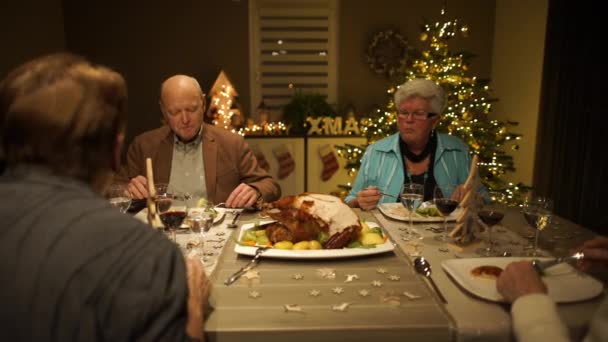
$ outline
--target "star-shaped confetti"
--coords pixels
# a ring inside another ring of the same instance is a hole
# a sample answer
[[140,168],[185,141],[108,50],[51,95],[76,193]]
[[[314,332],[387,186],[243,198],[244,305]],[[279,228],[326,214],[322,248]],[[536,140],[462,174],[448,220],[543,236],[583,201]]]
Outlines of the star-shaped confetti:
[[296,280],[300,280],[304,279],[304,276],[302,274],[299,273],[295,274],[291,277]]
[[408,299],[413,300],[421,298],[421,296],[413,294],[407,291],[405,291],[404,290],[403,295],[407,297]]
[[327,279],[335,279],[336,274],[334,269],[326,268],[322,268],[317,270],[317,274],[321,277]]
[[383,297],[382,298],[382,302],[392,306],[400,306],[401,302],[400,299],[401,301],[400,297],[389,294],[388,294]]
[[359,289],[358,293],[360,296],[365,297],[370,295],[370,292],[368,290],[364,289],[360,290]]
[[341,287],[336,287],[332,289],[332,292],[335,294],[342,294],[344,291],[345,290]]
[[385,268],[379,268],[375,270],[377,271],[376,272],[380,274],[384,274],[388,272]]
[[389,275],[388,278],[389,280],[394,281],[398,281],[400,280],[400,276],[398,275]]
[[317,297],[321,295],[321,291],[314,289],[309,291],[309,295],[313,297]]
[[255,291],[250,291],[249,293],[249,297],[255,299],[259,298],[260,296],[261,298],[261,293],[257,291],[253,290]]
[[382,287],[383,285],[382,281],[377,280],[373,280],[375,281],[372,281],[371,285],[375,287]]
[[254,270],[249,270],[242,276],[249,280],[258,279],[260,279],[260,276],[258,271]]
[[303,309],[298,305],[296,304],[285,304],[284,306],[283,304],[284,311],[289,313],[290,312],[304,313]]
[[347,273],[345,282],[352,282],[354,280],[358,280],[359,278],[360,277],[356,274],[348,274]]
[[352,303],[346,302],[344,302],[338,305],[333,305],[332,308],[333,311],[345,312],[351,304]]

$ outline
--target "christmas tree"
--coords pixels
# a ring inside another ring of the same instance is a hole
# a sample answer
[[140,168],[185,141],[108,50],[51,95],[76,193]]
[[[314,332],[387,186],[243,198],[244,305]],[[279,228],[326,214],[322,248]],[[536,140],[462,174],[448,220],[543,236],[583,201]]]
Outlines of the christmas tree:
[[[420,37],[424,47],[402,63],[397,83],[388,89],[389,99],[386,108],[376,110],[364,124],[362,132],[367,138],[367,145],[396,132],[396,122],[397,116],[392,96],[398,85],[412,78],[425,78],[435,81],[444,88],[448,97],[448,104],[437,131],[458,136],[469,145],[471,153],[479,155],[479,174],[484,185],[490,190],[504,192],[512,203],[520,203],[522,191],[528,190],[525,185],[508,183],[504,178],[505,173],[515,170],[512,157],[504,150],[506,144],[520,139],[520,135],[511,132],[510,128],[518,124],[514,122],[502,122],[491,117],[491,103],[497,100],[491,96],[487,80],[481,80],[467,73],[472,55],[461,52],[455,53],[449,50],[448,41],[458,33],[467,38],[469,30],[466,25],[459,24],[458,20],[448,20],[431,23],[424,23]],[[336,146],[338,154],[346,159],[348,172],[353,175],[359,167],[361,158],[366,146]],[[510,148],[517,150],[519,145],[513,144]],[[442,17],[446,14],[442,9]]]
[[235,98],[239,96],[225,72],[222,69],[210,90],[211,98],[207,115],[208,118],[212,119],[212,123],[217,126],[234,131],[239,128],[237,126],[241,115],[240,110],[236,107]]

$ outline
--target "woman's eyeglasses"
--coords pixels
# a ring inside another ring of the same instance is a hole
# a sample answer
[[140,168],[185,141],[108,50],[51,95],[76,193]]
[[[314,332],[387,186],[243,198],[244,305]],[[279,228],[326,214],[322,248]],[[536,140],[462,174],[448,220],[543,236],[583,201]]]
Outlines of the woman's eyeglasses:
[[399,117],[404,119],[408,117],[410,115],[416,120],[425,120],[434,116],[438,114],[424,111],[416,111],[410,112],[403,110],[398,110],[397,112]]

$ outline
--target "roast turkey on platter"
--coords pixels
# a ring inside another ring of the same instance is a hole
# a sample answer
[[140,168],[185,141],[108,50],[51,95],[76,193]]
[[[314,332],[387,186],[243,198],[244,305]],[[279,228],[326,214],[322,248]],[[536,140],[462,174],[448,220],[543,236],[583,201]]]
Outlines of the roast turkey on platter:
[[338,197],[326,194],[312,193],[304,193],[299,195],[283,197],[277,201],[267,204],[264,213],[278,222],[266,228],[266,233],[271,242],[290,241],[294,243],[316,239],[322,231],[329,237],[323,246],[327,249],[337,249],[345,247],[350,242],[356,240],[362,228],[358,215]]

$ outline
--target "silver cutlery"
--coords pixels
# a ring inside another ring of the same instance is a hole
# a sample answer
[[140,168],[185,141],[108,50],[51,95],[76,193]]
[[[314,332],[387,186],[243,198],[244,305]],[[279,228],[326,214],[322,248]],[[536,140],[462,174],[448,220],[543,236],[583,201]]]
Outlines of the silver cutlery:
[[256,251],[254,256],[250,262],[237,271],[231,276],[227,279],[224,282],[225,285],[230,285],[240,278],[241,276],[256,266],[259,262],[259,260],[263,252],[270,248],[268,247],[258,247]]
[[231,222],[226,226],[229,228],[236,228],[239,226],[236,223],[240,215],[240,212],[236,212]]
[[438,288],[435,283],[431,276],[432,271],[430,263],[423,257],[417,257],[414,261],[414,267],[417,272],[427,278],[441,301],[445,304],[447,304],[447,301]]
[[569,256],[565,257],[561,257],[549,260],[543,261],[537,260],[533,260],[532,263],[533,266],[538,273],[543,273],[547,269],[551,267],[561,263],[573,261],[580,260],[584,258],[584,253],[579,252]]

